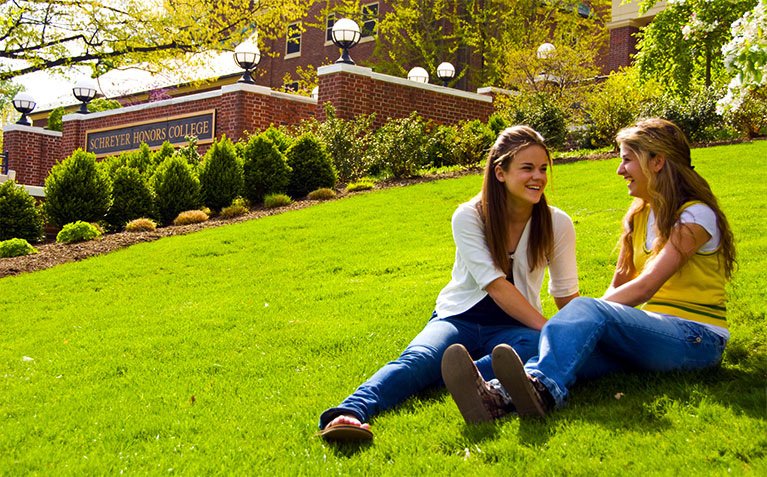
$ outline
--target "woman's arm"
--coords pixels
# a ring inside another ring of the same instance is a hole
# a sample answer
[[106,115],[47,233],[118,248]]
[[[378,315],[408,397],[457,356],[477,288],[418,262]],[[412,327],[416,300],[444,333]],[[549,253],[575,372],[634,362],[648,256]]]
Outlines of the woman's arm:
[[558,309],[560,310],[565,306],[572,300],[580,295],[577,292],[569,296],[563,297],[552,297]]
[[630,306],[636,306],[648,301],[672,275],[678,271],[711,237],[701,225],[690,223],[678,225],[674,228],[668,241],[659,254],[644,269],[636,278],[620,283],[625,277],[616,273],[611,286],[602,298],[606,300],[615,302]]
[[[613,290],[630,281],[636,277],[636,272],[634,269],[633,264],[629,264],[631,269],[624,271],[619,270],[617,266],[611,283],[607,291],[605,292],[605,296],[612,292]],[[622,246],[619,254],[618,263],[620,263],[624,260],[625,248]]]
[[485,290],[499,307],[508,315],[527,326],[533,329],[540,330],[547,321],[527,300],[514,285],[507,281],[505,277],[501,277],[496,279],[486,286]]

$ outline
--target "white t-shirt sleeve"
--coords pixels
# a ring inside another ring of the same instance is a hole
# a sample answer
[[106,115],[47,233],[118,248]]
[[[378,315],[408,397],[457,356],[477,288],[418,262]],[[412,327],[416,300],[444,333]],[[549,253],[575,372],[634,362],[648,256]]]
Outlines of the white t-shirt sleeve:
[[453,215],[452,220],[452,230],[456,248],[456,252],[461,258],[468,272],[483,291],[487,285],[498,278],[505,277],[505,273],[495,266],[488,248],[484,231],[484,226],[481,221],[478,213],[474,207],[472,201],[459,207]]
[[554,238],[553,252],[549,262],[549,278],[548,292],[553,297],[565,297],[573,295],[579,291],[577,271],[576,252],[576,236],[573,222],[567,214],[558,209],[551,207]]
[[711,237],[698,251],[705,253],[715,251],[719,245],[721,239],[721,235],[717,225],[717,219],[713,210],[705,204],[693,204],[685,209],[681,214],[679,219],[679,223],[690,223],[699,225],[705,229]]

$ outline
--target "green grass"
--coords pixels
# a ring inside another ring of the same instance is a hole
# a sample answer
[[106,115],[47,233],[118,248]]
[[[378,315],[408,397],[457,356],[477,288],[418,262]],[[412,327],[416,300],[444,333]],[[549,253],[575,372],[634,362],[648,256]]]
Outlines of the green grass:
[[[694,150],[694,163],[721,199],[738,239],[740,268],[728,289],[732,340],[721,368],[693,373],[621,374],[574,387],[571,404],[541,421],[510,419],[467,427],[445,390],[430,390],[373,419],[374,444],[332,446],[313,436],[321,410],[335,405],[386,362],[396,357],[428,320],[437,294],[448,280],[454,253],[449,220],[456,205],[476,194],[482,181],[478,175],[368,193],[258,220],[137,245],[116,253],[0,281],[0,474],[262,474],[285,475],[365,474],[410,475],[426,474],[507,475],[515,470],[526,475],[644,474],[687,475],[767,473],[767,333],[763,324],[767,311],[767,199],[761,170],[767,142]],[[582,294],[599,296],[611,278],[620,218],[629,202],[624,182],[615,174],[617,160],[556,165],[549,200],[569,213],[576,222],[578,263]],[[550,298],[544,305],[548,315],[555,309]]]

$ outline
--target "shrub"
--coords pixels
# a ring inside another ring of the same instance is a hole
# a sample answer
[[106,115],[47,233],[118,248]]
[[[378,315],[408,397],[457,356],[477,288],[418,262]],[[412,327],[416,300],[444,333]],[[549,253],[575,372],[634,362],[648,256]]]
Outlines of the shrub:
[[363,179],[356,182],[351,183],[347,185],[346,190],[347,192],[351,192],[363,190],[368,190],[373,188],[375,184],[372,180],[367,179]]
[[131,220],[142,217],[155,217],[153,194],[146,180],[137,170],[127,167],[122,167],[114,173],[112,187],[112,204],[105,218],[111,229],[118,230]]
[[198,140],[196,136],[185,136],[185,140],[187,141],[187,145],[176,150],[174,154],[184,158],[189,165],[196,171],[200,165],[203,157],[197,152],[197,144]]
[[267,208],[274,208],[289,205],[293,202],[291,198],[284,194],[270,194],[264,197],[264,206]]
[[141,232],[152,231],[156,230],[157,224],[152,220],[148,218],[139,218],[131,221],[127,223],[125,227],[125,231],[130,232]]
[[308,193],[308,199],[313,200],[324,200],[331,199],[336,197],[336,193],[333,189],[327,188],[321,188]]
[[200,210],[188,210],[178,214],[178,216],[174,219],[173,224],[177,226],[184,225],[199,223],[207,221],[209,217],[206,213]]
[[717,130],[721,127],[722,119],[716,112],[716,103],[722,92],[712,87],[703,89],[684,98],[676,96],[668,92],[648,99],[641,108],[640,117],[660,117],[675,123],[685,134],[690,142],[706,142],[717,138]]
[[191,168],[183,158],[176,156],[165,159],[158,167],[152,178],[152,185],[155,192],[155,206],[160,219],[165,224],[170,223],[180,212],[200,207],[200,187],[198,179],[193,174]]
[[501,115],[497,114],[493,114],[488,120],[487,126],[489,127],[495,137],[496,137],[505,129],[509,126],[505,119]]
[[401,119],[390,119],[376,133],[370,147],[370,154],[374,163],[378,165],[381,170],[387,171],[396,178],[413,176],[420,168],[426,165],[427,159],[426,149],[427,139],[425,127],[420,117],[414,111],[409,118]]
[[607,145],[616,146],[615,136],[619,130],[632,124],[639,116],[642,105],[652,100],[661,86],[652,80],[645,83],[640,83],[636,69],[627,69],[611,73],[608,79],[593,89],[587,96],[586,111],[590,121],[586,128],[591,131],[586,135],[592,137],[592,147]]
[[229,206],[222,209],[220,215],[222,218],[226,219],[242,215],[248,212],[250,210],[243,205],[233,205],[235,204]]
[[479,120],[464,121],[457,132],[453,153],[455,157],[455,164],[462,165],[471,165],[481,161],[486,157],[495,140],[495,136],[492,130]]
[[98,228],[94,225],[83,221],[77,221],[64,225],[58,234],[56,240],[60,243],[66,243],[68,244],[76,242],[94,240],[102,235]]
[[426,163],[434,167],[439,167],[455,165],[458,161],[455,153],[456,143],[458,140],[458,132],[454,126],[438,125],[433,130],[427,141],[425,148],[426,159]]
[[324,187],[333,187],[336,182],[336,173],[333,168],[331,160],[322,143],[312,133],[306,133],[296,139],[286,153],[287,163],[291,168],[292,172],[287,190],[290,195],[294,197],[306,196],[312,190]]
[[4,258],[28,255],[38,253],[38,251],[24,239],[20,238],[13,238],[5,241],[0,241],[0,258]]
[[731,110],[726,113],[726,117],[733,125],[737,129],[743,134],[751,138],[767,134],[767,95],[757,90],[753,90],[746,94],[738,108]]
[[104,98],[96,98],[89,102],[87,106],[88,111],[92,113],[121,108],[122,106],[120,102],[116,100],[112,100]]
[[66,111],[63,105],[55,108],[49,113],[47,127],[48,130],[61,132],[63,128],[63,122],[62,118]]
[[214,215],[213,211],[208,207],[207,206],[203,206],[198,209],[199,210],[200,210],[204,213],[210,217]]
[[230,204],[234,198],[241,194],[243,186],[243,167],[238,158],[233,143],[225,135],[218,141],[214,142],[207,152],[199,172],[199,177],[203,204],[217,211]]
[[245,198],[237,196],[232,202],[231,205],[234,206],[239,206],[249,208],[250,204],[249,203]]
[[54,166],[45,182],[45,193],[44,214],[49,221],[59,226],[80,220],[95,222],[104,218],[111,204],[111,182],[104,169],[96,165],[95,155],[78,149],[69,157]]
[[267,135],[262,133],[261,135],[252,136],[242,150],[243,158],[243,169],[244,181],[243,192],[246,198],[252,202],[261,202],[266,194],[279,193],[286,191],[289,184],[292,169],[287,163],[285,157]]
[[155,152],[152,157],[152,163],[156,166],[164,162],[167,158],[171,157],[176,154],[175,148],[171,145],[169,141],[164,141],[160,149]]
[[376,114],[356,116],[354,120],[346,120],[336,117],[335,110],[329,102],[325,107],[326,120],[317,124],[316,134],[330,155],[332,163],[338,175],[339,180],[343,182],[356,179],[366,174],[370,166],[367,151],[372,138],[371,126]]
[[44,234],[43,221],[40,210],[35,204],[35,200],[31,197],[23,187],[19,186],[12,180],[8,180],[0,184],[0,240],[6,240],[14,238],[19,238],[31,242],[39,242]]
[[513,103],[511,108],[508,112],[510,121],[515,124],[525,124],[539,132],[544,138],[548,147],[553,150],[557,150],[564,145],[567,134],[567,115],[563,108],[549,95],[542,93],[528,93],[519,95]]
[[289,136],[279,129],[273,126],[275,125],[271,125],[262,133],[266,139],[267,138],[278,148],[281,153],[285,154],[289,148],[292,144],[293,140]]

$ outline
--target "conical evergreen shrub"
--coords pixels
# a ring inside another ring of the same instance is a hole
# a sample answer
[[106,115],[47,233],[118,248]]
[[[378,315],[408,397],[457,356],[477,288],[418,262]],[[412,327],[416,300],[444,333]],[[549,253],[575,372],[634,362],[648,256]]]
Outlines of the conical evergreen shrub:
[[269,139],[268,135],[263,134],[251,137],[246,146],[242,148],[243,159],[244,181],[243,195],[252,203],[261,202],[267,194],[286,192],[289,183],[292,170],[286,163],[286,159],[277,146]]
[[238,158],[233,143],[224,135],[219,141],[214,142],[207,152],[199,172],[199,177],[201,189],[203,204],[213,210],[218,211],[230,204],[234,198],[241,194],[243,185],[243,167]]
[[151,182],[155,194],[155,206],[160,219],[165,224],[171,223],[180,212],[197,208],[201,205],[199,180],[193,174],[191,168],[183,157],[171,156],[163,161],[157,168]]
[[326,187],[331,188],[335,186],[337,178],[336,172],[333,168],[331,158],[322,144],[316,136],[310,133],[306,133],[295,140],[286,153],[287,163],[293,169],[288,187],[288,194],[294,198],[305,196],[313,190]]
[[137,218],[150,217],[155,217],[153,194],[145,178],[135,169],[123,166],[114,173],[112,191],[112,205],[106,217],[107,222],[113,230],[120,230],[129,222]]
[[60,227],[66,224],[80,220],[88,222],[96,222],[103,219],[111,204],[111,182],[107,174],[106,168],[97,167],[95,155],[78,149],[71,156],[56,164],[52,169],[45,182],[45,193],[44,214],[48,221]]

